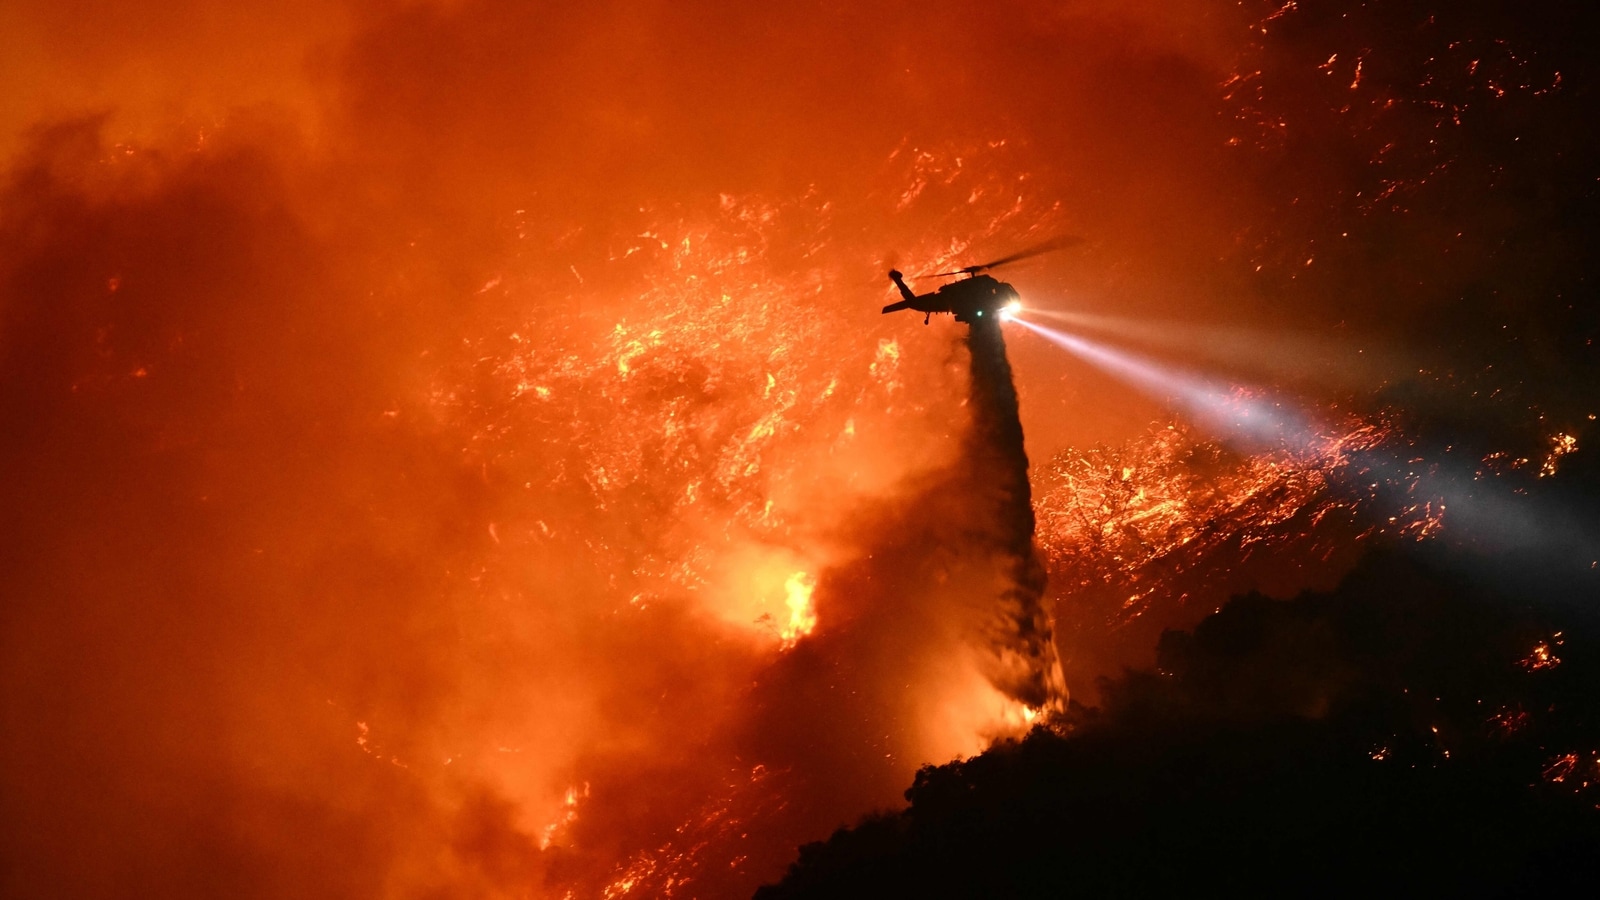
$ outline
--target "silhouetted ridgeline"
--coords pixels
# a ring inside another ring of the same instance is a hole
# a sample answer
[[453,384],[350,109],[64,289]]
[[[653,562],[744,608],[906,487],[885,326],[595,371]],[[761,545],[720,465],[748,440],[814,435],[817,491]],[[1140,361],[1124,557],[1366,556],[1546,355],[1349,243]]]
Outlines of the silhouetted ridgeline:
[[[1069,737],[1040,730],[971,759],[920,771],[903,814],[875,816],[805,848],[783,882],[757,892],[759,900],[855,896],[1038,897],[1178,894],[1218,889],[1261,894],[1508,896],[1591,883],[1600,870],[1600,816],[1591,784],[1600,779],[1600,662],[1592,616],[1547,598],[1483,589],[1442,553],[1387,550],[1371,555],[1334,591],[1279,602],[1256,594],[1238,597],[1191,632],[1167,632],[1161,640],[1159,672],[1131,672],[1106,684],[1104,708],[1073,707]],[[1565,583],[1568,598],[1593,589],[1596,575],[1574,572]]]

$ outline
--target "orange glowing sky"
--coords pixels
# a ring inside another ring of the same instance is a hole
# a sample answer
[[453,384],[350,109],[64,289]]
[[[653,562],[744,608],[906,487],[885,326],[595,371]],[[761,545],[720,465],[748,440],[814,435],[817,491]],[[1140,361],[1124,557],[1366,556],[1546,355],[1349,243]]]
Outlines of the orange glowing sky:
[[[251,4],[21,1],[1,7],[0,356],[10,530],[4,551],[5,826],[15,865],[0,883],[19,896],[564,896],[739,896],[779,874],[797,846],[898,798],[919,765],[975,752],[1035,715],[990,684],[988,570],[961,556],[968,511],[939,492],[968,423],[963,325],[881,316],[888,267],[934,272],[1070,233],[1084,244],[1004,270],[1031,305],[1252,345],[1252,334],[1282,338],[1241,362],[1322,399],[1381,383],[1406,320],[1385,297],[1300,287],[1302,272],[1346,258],[1285,204],[1328,200],[1357,182],[1334,160],[1281,168],[1273,134],[1227,87],[1260,55],[1262,10],[1229,3],[520,4],[503,0]],[[1010,337],[1029,453],[1061,507],[1044,522],[1052,560],[1080,560],[1063,450],[1133,441],[1148,468],[1096,451],[1103,472],[1149,477],[1149,490],[1094,507],[1117,534],[1162,523],[1116,564],[1137,576],[1222,505],[1183,497],[1163,404],[1035,339]],[[1326,456],[1218,462],[1218,494],[1251,499],[1247,526],[1272,526],[1298,512],[1332,464]],[[1149,650],[1079,648],[1068,659],[1069,687]],[[1197,366],[1218,355],[1179,339],[1163,352]],[[1466,279],[1458,255],[1423,275]],[[1062,618],[1104,624],[1100,605]]]

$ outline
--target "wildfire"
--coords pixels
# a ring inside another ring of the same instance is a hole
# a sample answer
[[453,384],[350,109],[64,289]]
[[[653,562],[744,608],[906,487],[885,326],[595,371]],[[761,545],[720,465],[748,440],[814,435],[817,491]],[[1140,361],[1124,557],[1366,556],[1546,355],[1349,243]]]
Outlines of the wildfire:
[[[938,348],[907,352],[904,334],[872,319],[868,328],[840,308],[871,308],[883,286],[860,292],[848,263],[878,273],[878,259],[850,259],[829,247],[839,208],[815,195],[786,201],[728,194],[700,213],[646,209],[631,236],[615,238],[604,254],[573,263],[579,276],[557,281],[558,273],[503,271],[482,282],[481,296],[529,314],[499,319],[470,339],[457,366],[441,370],[431,395],[431,415],[469,437],[461,452],[486,483],[517,485],[523,498],[497,510],[486,564],[472,577],[486,595],[521,593],[517,569],[536,559],[560,596],[567,580],[583,582],[606,618],[643,633],[681,616],[718,625],[712,636],[691,641],[694,659],[716,646],[715,676],[683,679],[711,701],[662,715],[678,697],[646,709],[605,740],[640,748],[713,747],[723,754],[742,722],[737,691],[795,654],[772,655],[818,635],[823,571],[859,560],[859,516],[947,465],[959,442],[947,438],[963,417],[964,371],[946,361],[955,335],[935,335]],[[782,778],[753,777],[708,790],[699,803],[675,802],[676,826],[644,828],[619,857],[590,859],[580,882],[607,896],[666,896],[719,877],[748,891],[752,870],[771,872],[792,849],[781,840],[742,850],[743,834],[773,829],[787,802]],[[953,677],[936,666],[890,685],[908,720],[862,736],[856,749],[890,803],[921,762],[981,751],[994,736],[1023,732],[1039,715],[996,692],[973,662]],[[887,161],[915,184],[910,202],[955,210],[943,227],[968,239],[1046,227],[1058,213],[1028,197],[1005,166],[977,165],[980,158],[1009,152],[1003,145],[962,154],[926,148]],[[586,764],[583,748],[557,737],[541,742],[546,760],[492,761],[494,780],[527,797]],[[906,252],[945,268],[965,261],[966,242],[928,241],[923,231],[905,241]],[[574,840],[575,803],[533,827],[542,847]],[[608,763],[626,772],[650,768],[655,750]],[[712,762],[696,755],[668,772],[704,772]],[[812,701],[797,691],[769,702],[798,705]],[[961,654],[959,629],[936,636]],[[539,304],[553,283],[563,286],[553,306]],[[578,609],[568,628],[589,628]],[[854,694],[873,685],[840,685]]]
[[[741,895],[782,870],[797,845],[898,797],[918,769],[1050,720],[1056,708],[999,686],[1018,636],[1091,645],[1112,629],[1180,624],[1273,566],[1313,573],[1374,532],[1430,539],[1445,527],[1445,504],[1369,463],[1399,442],[1390,423],[1329,409],[1309,444],[1243,452],[1180,422],[1130,441],[1032,460],[1043,579],[1023,526],[1006,575],[1030,615],[997,624],[983,541],[931,528],[898,546],[889,538],[944,511],[923,489],[950,469],[972,415],[959,325],[879,321],[887,267],[946,272],[1061,233],[1086,235],[1082,256],[1012,270],[1030,309],[1082,299],[1103,310],[1145,294],[1197,313],[1328,310],[1234,274],[1284,257],[1303,286],[1364,258],[1284,239],[1283,223],[1358,202],[1374,209],[1410,200],[1448,163],[1444,73],[1495,86],[1494,104],[1557,89],[1560,78],[1481,40],[1427,59],[1440,84],[1396,97],[1384,48],[1278,46],[1251,36],[1217,110],[1225,39],[1120,5],[1008,11],[1010,32],[1062,49],[992,79],[959,14],[886,55],[870,17],[799,10],[708,29],[705,12],[667,3],[623,24],[582,4],[363,4],[261,41],[252,14],[156,29],[131,12],[73,53],[51,53],[74,23],[37,1],[16,18],[25,58],[8,70],[42,99],[14,105],[0,208],[10,503],[15,521],[7,604],[18,696],[85,698],[69,717],[22,709],[17,753],[61,770],[47,781],[18,766],[19,808],[72,814],[85,770],[122,774],[111,804],[169,819],[138,841],[47,826],[31,856],[97,861],[88,882],[110,885],[125,871],[182,873],[184,840],[225,805],[216,872],[298,872],[333,856],[342,874],[401,893],[564,892],[577,896]],[[1350,181],[1341,157],[1303,170],[1288,153],[1337,137],[1274,60],[1326,62],[1340,114],[1392,159]],[[229,804],[182,792],[154,803],[141,772],[191,771]],[[1578,439],[1561,433],[1506,465],[1553,476]],[[348,847],[290,846],[288,820],[350,829]],[[1285,152],[1265,167],[1221,154],[1229,134]],[[1072,397],[1061,408],[1123,436],[1129,424]],[[1025,408],[1056,383],[1019,364]],[[1340,295],[1362,296],[1411,279],[1341,282]],[[1523,662],[1532,671],[1560,665],[1554,638]],[[330,727],[302,708],[326,695],[341,704]],[[187,754],[194,722],[220,735],[203,754]],[[1389,152],[1405,108],[1429,118]],[[263,892],[314,893],[327,886],[273,881]],[[1262,23],[1306,16],[1290,1]],[[1361,519],[1386,490],[1404,499]],[[794,69],[830,46],[824,70]],[[479,822],[463,797],[491,797]],[[1038,602],[1050,589],[1061,626]]]
[[[1100,447],[1060,454],[1042,470],[1038,500],[1039,535],[1056,585],[1117,587],[1116,619],[1137,618],[1164,589],[1157,579],[1189,568],[1207,553],[1229,544],[1247,556],[1255,549],[1301,539],[1331,513],[1348,512],[1371,500],[1379,484],[1357,493],[1331,491],[1333,483],[1345,480],[1359,456],[1379,449],[1393,434],[1388,424],[1346,417],[1303,447],[1286,446],[1254,455],[1230,452],[1184,425],[1171,424],[1121,448]],[[1388,521],[1393,530],[1422,538],[1437,533],[1442,506],[1425,502],[1408,505]],[[1302,519],[1306,528],[1284,526]]]
[[817,624],[817,617],[813,602],[813,593],[816,580],[803,571],[791,575],[785,583],[786,599],[785,603],[789,611],[789,620],[780,634],[785,647],[791,646],[802,638],[812,633]]
[[539,841],[540,849],[548,849],[560,831],[571,827],[578,817],[579,799],[589,797],[590,786],[586,781],[581,788],[574,786],[567,789],[564,796],[559,817],[545,825],[540,832]]

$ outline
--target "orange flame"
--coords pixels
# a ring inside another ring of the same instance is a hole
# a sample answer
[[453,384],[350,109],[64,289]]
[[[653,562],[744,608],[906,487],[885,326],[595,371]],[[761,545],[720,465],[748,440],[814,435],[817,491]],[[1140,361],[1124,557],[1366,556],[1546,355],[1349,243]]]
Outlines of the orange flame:
[[800,639],[812,633],[817,624],[817,616],[812,597],[816,581],[803,571],[799,571],[790,576],[785,583],[786,605],[789,611],[789,621],[780,633],[785,646],[792,646]]

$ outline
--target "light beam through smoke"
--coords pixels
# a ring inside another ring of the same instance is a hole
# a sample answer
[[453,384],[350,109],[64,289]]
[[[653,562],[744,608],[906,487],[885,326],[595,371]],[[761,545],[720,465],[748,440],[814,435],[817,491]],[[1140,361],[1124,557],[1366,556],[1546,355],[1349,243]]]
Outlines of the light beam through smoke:
[[1223,436],[1244,440],[1258,449],[1282,443],[1306,446],[1318,432],[1307,418],[1278,401],[1258,398],[1214,380],[1176,370],[1082,337],[1043,326],[1025,319],[1026,313],[1020,313],[1011,319],[1035,334],[1155,396],[1175,401],[1186,413]]
[[[1500,549],[1554,554],[1568,565],[1590,566],[1600,553],[1600,544],[1563,509],[1539,504],[1483,480],[1481,472],[1449,459],[1429,461],[1421,457],[1397,455],[1390,446],[1358,451],[1352,461],[1359,469],[1372,472],[1374,480],[1407,485],[1410,493],[1437,498],[1440,511],[1449,511],[1446,521],[1472,539]],[[1321,431],[1309,415],[1286,402],[1263,393],[1182,371],[1077,335],[1039,325],[1019,316],[1011,319],[1033,333],[1146,392],[1174,403],[1187,415],[1225,441],[1237,442],[1257,453],[1279,445],[1297,449],[1313,446]]]

